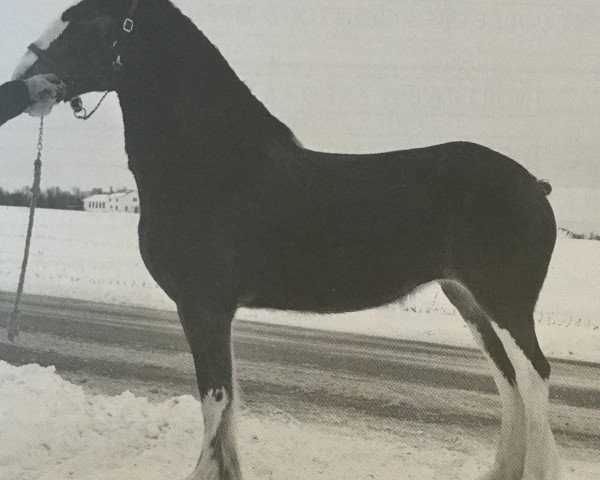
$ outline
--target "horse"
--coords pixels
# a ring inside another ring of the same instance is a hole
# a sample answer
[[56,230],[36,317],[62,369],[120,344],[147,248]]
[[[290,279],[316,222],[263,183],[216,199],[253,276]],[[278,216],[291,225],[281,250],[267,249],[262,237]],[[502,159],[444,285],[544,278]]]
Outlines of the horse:
[[236,386],[231,337],[232,322],[239,307],[326,313],[356,311],[397,302],[421,285],[436,281],[463,317],[490,363],[503,404],[500,439],[494,464],[483,480],[560,480],[562,476],[558,453],[548,420],[550,367],[540,348],[534,328],[534,309],[546,276],[557,236],[554,215],[547,198],[550,184],[540,181],[514,160],[481,145],[461,141],[413,149],[362,155],[325,153],[304,148],[289,129],[260,102],[196,25],[168,0],[82,0],[66,10],[30,48],[13,76],[19,79],[53,71],[66,83],[68,100],[91,91],[116,91],[121,105],[129,167],[138,186],[140,201],[139,244],[142,257],[153,278],[175,303],[194,361],[205,429],[199,461],[187,480],[240,480],[242,476],[235,436]]

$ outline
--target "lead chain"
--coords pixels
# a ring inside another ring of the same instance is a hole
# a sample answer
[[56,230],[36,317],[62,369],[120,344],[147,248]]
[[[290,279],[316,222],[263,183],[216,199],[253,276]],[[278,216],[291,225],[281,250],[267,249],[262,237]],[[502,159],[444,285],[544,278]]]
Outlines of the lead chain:
[[10,341],[14,341],[15,337],[19,335],[19,309],[23,291],[29,255],[37,199],[40,192],[43,143],[44,125],[44,116],[42,116],[40,122],[39,133],[37,145],[37,156],[34,165],[34,181],[31,191],[30,210],[28,228],[26,237],[25,248],[20,277],[16,296],[14,309],[10,316],[8,326],[8,336]]

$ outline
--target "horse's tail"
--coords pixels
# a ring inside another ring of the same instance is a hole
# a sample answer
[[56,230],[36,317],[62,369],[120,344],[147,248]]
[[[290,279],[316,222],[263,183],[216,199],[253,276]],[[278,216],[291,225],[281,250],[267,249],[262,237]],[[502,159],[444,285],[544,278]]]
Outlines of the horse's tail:
[[552,192],[552,187],[548,180],[543,180],[537,179],[537,184],[539,185],[543,192],[545,196],[549,196]]

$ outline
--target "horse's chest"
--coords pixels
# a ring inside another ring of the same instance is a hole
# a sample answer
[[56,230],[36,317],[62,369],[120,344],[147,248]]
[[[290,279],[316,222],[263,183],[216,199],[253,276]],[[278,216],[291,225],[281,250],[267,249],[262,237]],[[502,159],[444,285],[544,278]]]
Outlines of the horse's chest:
[[175,280],[176,268],[173,261],[169,258],[168,251],[169,251],[167,239],[159,233],[161,232],[144,220],[144,216],[141,217],[139,228],[139,243],[140,253],[145,265],[149,272],[160,287],[173,299],[177,298],[179,289]]
[[155,280],[172,298],[182,291],[189,288],[191,283],[198,285],[206,281],[210,284],[211,279],[222,279],[231,273],[235,267],[235,240],[237,228],[234,215],[217,208],[209,209],[199,206],[179,207],[175,210],[156,209],[142,207],[142,215],[139,227],[139,247],[144,263]]

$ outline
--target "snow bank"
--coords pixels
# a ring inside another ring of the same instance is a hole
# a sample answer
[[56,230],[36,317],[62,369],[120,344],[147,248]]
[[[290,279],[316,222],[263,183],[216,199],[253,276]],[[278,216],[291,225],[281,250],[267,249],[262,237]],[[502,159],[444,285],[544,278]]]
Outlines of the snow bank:
[[[137,478],[147,480],[182,479],[192,470],[196,462],[203,428],[199,403],[190,395],[155,404],[126,392],[116,397],[87,394],[79,387],[62,380],[52,369],[31,365],[17,368],[0,361],[0,478],[15,480],[113,480]],[[270,417],[259,418],[245,413],[240,422],[241,454],[246,480],[364,479],[449,480],[477,477],[493,460],[493,447],[458,431],[448,433],[442,428],[407,424],[400,435],[372,430],[302,423],[280,412],[273,412]],[[567,460],[568,470],[578,480],[597,479],[598,463]]]
[[[137,215],[38,210],[25,292],[118,304],[140,305],[153,308],[174,310],[174,305],[152,279],[142,263],[137,244]],[[536,313],[537,326],[541,344],[545,352],[554,357],[600,362],[600,297],[597,292],[600,281],[600,242],[561,238],[558,242]],[[366,312],[329,316],[320,316],[261,311],[241,311],[237,316],[252,320],[366,334],[463,346],[474,346],[470,334],[455,310],[438,287],[426,287],[402,304]],[[27,219],[27,208],[0,207],[0,290],[13,291],[17,285]]]
[[202,428],[199,404],[190,396],[173,399],[161,404],[151,405],[145,398],[137,398],[128,392],[116,397],[86,395],[82,388],[64,381],[54,373],[54,367],[44,368],[34,365],[17,368],[0,361],[0,479],[61,479],[65,478],[88,479],[124,478],[124,467],[129,466],[134,470],[147,463],[154,467],[136,478],[169,478],[167,472],[177,472],[181,475],[192,465],[199,434]]

